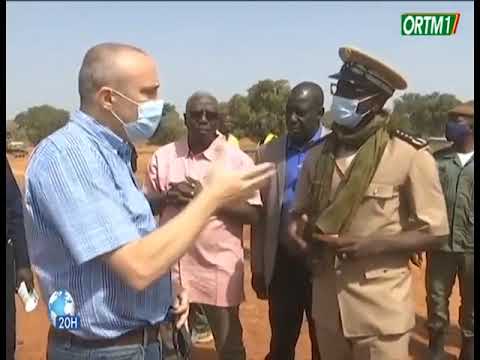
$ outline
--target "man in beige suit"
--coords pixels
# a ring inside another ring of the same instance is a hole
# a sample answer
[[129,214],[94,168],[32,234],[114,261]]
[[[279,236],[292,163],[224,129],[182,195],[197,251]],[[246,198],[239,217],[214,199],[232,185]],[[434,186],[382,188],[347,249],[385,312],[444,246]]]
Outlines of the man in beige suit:
[[295,356],[295,348],[305,314],[308,320],[312,344],[312,360],[319,360],[318,348],[316,344],[314,326],[311,316],[311,276],[303,253],[292,253],[288,247],[288,214],[293,202],[298,177],[307,151],[321,143],[328,131],[320,124],[324,111],[324,94],[320,86],[311,82],[302,82],[293,88],[289,96],[286,107],[286,116],[287,134],[261,147],[257,156],[257,162],[272,162],[276,164],[277,174],[261,192],[264,208],[263,217],[256,225],[252,242],[252,285],[259,298],[268,298],[271,333],[270,349],[267,360],[293,360]]
[[341,48],[339,54],[344,63],[339,73],[332,76],[337,82],[331,89],[333,95],[332,108],[334,119],[333,131],[320,146],[312,149],[304,164],[299,180],[289,232],[296,246],[315,254],[313,261],[313,317],[316,322],[317,339],[322,360],[408,360],[409,331],[414,327],[415,311],[409,259],[412,253],[441,245],[449,232],[446,208],[435,162],[424,141],[411,136],[393,128],[383,107],[396,89],[404,89],[407,85],[402,76],[380,61],[356,49]]

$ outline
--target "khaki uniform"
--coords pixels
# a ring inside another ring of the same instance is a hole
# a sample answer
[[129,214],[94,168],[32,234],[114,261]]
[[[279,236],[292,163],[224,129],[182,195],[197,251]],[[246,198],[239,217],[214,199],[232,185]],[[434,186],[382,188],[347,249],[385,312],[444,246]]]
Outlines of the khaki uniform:
[[[322,360],[369,360],[408,359],[409,332],[415,325],[415,313],[411,271],[409,267],[409,254],[384,254],[357,259],[339,260],[332,250],[325,249],[316,263],[313,283],[313,315],[317,329],[317,336]],[[435,162],[427,147],[415,143],[413,138],[393,136],[387,145],[372,181],[364,195],[364,199],[353,219],[348,234],[364,237],[383,235],[395,235],[408,230],[419,229],[436,236],[446,236],[449,232],[445,203]],[[310,206],[312,185],[315,181],[315,160],[322,149],[322,145],[312,150],[305,163],[297,187],[295,212],[306,213]],[[332,198],[348,167],[345,159],[337,159],[331,189]]]

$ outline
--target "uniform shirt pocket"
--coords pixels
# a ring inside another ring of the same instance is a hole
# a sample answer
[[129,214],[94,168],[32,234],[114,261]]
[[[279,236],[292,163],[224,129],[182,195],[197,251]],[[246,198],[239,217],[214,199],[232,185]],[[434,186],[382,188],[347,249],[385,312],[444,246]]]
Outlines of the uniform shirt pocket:
[[365,195],[365,200],[372,202],[373,209],[381,212],[388,211],[383,215],[386,215],[392,211],[398,209],[399,201],[399,190],[398,186],[387,184],[371,183],[367,189]]
[[370,197],[381,199],[387,199],[392,198],[396,196],[398,196],[398,188],[393,185],[385,184],[371,183],[367,189],[365,196]]
[[364,271],[364,275],[367,280],[378,278],[395,277],[409,272],[409,271],[408,267],[396,268],[385,268],[380,268],[372,269]]

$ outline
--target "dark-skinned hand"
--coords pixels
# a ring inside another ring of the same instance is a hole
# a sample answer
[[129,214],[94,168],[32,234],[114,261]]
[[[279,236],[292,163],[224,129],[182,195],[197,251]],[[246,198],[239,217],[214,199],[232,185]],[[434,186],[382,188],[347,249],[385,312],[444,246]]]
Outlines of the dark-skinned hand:
[[33,291],[34,287],[34,278],[33,273],[31,269],[27,267],[23,267],[21,268],[16,270],[16,288],[18,289],[21,283],[24,282],[29,292]]
[[187,176],[186,179],[187,183],[192,187],[193,187],[193,198],[194,198],[202,191],[203,187],[201,182],[197,180]]
[[267,290],[264,277],[263,274],[260,274],[252,273],[251,283],[252,287],[255,292],[258,299],[265,300],[268,298],[267,294]]
[[186,177],[186,181],[181,182],[179,183],[173,184],[170,190],[172,193],[172,197],[176,197],[183,201],[187,200],[189,201],[196,197],[201,192],[203,188],[200,182],[190,177]]
[[290,223],[289,230],[290,239],[292,239],[294,244],[304,253],[308,250],[322,249],[323,246],[328,246],[332,248],[344,258],[349,257],[359,257],[375,253],[377,244],[369,238],[357,237],[348,235],[339,237],[337,234],[323,234],[317,231],[312,231],[308,235],[309,239],[305,239],[305,231],[309,220],[307,215],[303,214],[301,217]]
[[[342,259],[351,258],[356,258],[379,254],[383,251],[383,245],[379,240],[372,237],[362,237],[347,235],[338,236],[315,233],[313,236],[314,240],[322,242],[328,246],[333,247]],[[422,253],[415,253],[410,256],[410,261],[419,268],[421,268],[423,262]]]
[[341,259],[350,258],[358,258],[378,254],[381,250],[381,243],[372,237],[361,237],[349,235],[344,235],[340,236],[332,234],[323,234],[316,232],[312,234],[312,239],[323,243],[323,244],[332,248],[339,254]]
[[[321,243],[334,249],[339,254],[342,259],[363,257],[377,254],[383,251],[383,243],[373,237],[363,237],[347,235],[339,236],[335,234],[323,234],[319,232],[313,232],[312,236],[312,240]],[[421,268],[423,261],[422,252],[411,254],[410,261],[417,267]],[[302,216],[304,222],[308,222],[306,215]]]
[[410,262],[414,265],[420,269],[423,263],[423,254],[420,252],[416,253],[414,253],[410,258]]
[[185,181],[179,183],[171,184],[170,188],[167,192],[167,202],[169,205],[180,206],[185,206],[194,198],[195,192],[193,186],[189,182]]
[[306,215],[302,215],[301,217],[290,222],[288,226],[288,230],[289,238],[286,244],[287,249],[292,255],[301,257],[305,257],[308,255],[310,247],[309,243],[304,239],[304,232],[308,222],[308,219]]

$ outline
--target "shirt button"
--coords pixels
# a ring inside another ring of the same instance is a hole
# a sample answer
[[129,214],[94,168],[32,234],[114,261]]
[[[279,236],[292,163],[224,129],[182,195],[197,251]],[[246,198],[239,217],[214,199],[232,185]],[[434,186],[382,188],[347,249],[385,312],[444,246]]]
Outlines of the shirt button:
[[342,271],[340,270],[336,270],[335,272],[337,276],[340,276],[342,273]]

